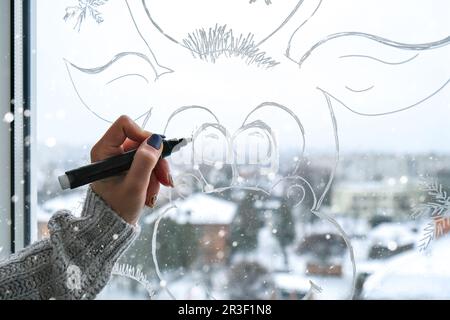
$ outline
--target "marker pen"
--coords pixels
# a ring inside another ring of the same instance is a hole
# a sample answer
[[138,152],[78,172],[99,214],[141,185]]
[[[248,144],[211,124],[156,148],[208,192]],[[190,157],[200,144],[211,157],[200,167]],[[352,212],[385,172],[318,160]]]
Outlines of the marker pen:
[[[103,179],[118,175],[130,169],[132,163],[137,150],[131,150],[131,151],[97,162],[69,171],[65,172],[65,174],[58,177],[60,185],[63,190],[70,189],[74,189],[87,184]],[[183,138],[181,139],[175,139],[167,140],[163,139],[163,150],[160,158],[165,158],[176,152],[191,142],[191,138]]]

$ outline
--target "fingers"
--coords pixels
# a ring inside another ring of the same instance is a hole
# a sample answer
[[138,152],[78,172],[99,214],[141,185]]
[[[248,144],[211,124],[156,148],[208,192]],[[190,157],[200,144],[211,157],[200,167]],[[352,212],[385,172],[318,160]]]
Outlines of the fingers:
[[99,141],[103,145],[111,146],[115,147],[120,146],[125,142],[126,138],[136,141],[141,142],[148,137],[147,133],[138,126],[132,119],[127,116],[120,116],[113,124]]
[[113,155],[118,154],[122,151],[122,144],[128,139],[139,142],[139,143],[145,140],[149,136],[148,132],[143,130],[132,120],[126,116],[122,116],[116,120],[103,136],[97,143],[93,148],[91,152],[91,157],[93,161],[101,160],[102,158]]
[[158,195],[160,190],[160,183],[154,172],[153,172],[151,176],[147,191],[146,198],[146,205],[151,208],[154,208],[157,202]]
[[[164,159],[160,159],[156,165],[154,169],[154,172],[159,182],[165,186],[174,188],[174,184],[172,176],[170,172],[170,169],[168,161]],[[123,147],[125,152],[136,149],[141,145],[138,142],[128,139],[124,142]],[[149,137],[152,134],[148,133]]]
[[134,141],[127,138],[122,147],[125,152],[133,150],[140,148],[139,147],[142,143],[142,141]]
[[174,187],[174,185],[172,177],[170,173],[170,170],[168,161],[164,159],[161,159],[157,164],[154,170],[154,172],[160,183],[167,187]]
[[141,144],[137,151],[130,169],[125,179],[125,185],[129,191],[135,194],[138,194],[146,191],[150,182],[152,172],[160,158],[162,150],[162,137],[155,134]]

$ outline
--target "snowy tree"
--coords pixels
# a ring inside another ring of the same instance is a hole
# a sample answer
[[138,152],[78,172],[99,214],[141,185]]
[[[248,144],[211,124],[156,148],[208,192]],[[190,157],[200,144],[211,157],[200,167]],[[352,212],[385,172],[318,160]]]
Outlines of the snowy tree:
[[258,214],[258,211],[254,208],[255,196],[253,193],[247,193],[239,204],[237,215],[231,225],[231,235],[230,240],[232,244],[233,252],[238,251],[242,251],[246,252],[254,250],[257,246],[258,238],[258,233],[263,224],[261,219]]
[[186,268],[190,266],[196,259],[198,255],[198,250],[199,238],[197,230],[193,225],[188,223],[184,224],[179,224],[171,219],[162,219],[158,233],[158,248],[157,257],[161,268],[174,269],[181,267]]
[[280,207],[274,215],[274,228],[273,232],[277,239],[282,251],[284,262],[286,270],[290,269],[289,268],[289,261],[287,252],[286,247],[292,244],[295,239],[296,234],[295,229],[294,220],[292,215],[291,208],[285,200],[282,200]]

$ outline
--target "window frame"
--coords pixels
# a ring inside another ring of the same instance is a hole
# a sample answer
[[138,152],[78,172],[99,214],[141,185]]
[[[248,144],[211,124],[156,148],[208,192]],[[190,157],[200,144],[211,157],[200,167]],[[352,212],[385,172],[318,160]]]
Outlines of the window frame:
[[[0,205],[2,209],[0,212],[0,246],[4,248],[0,252],[0,258],[11,252],[11,230],[7,222],[10,218],[10,181],[11,175],[9,170],[11,161],[10,154],[10,145],[11,141],[10,126],[3,121],[0,125],[0,181],[2,181],[2,188],[3,192],[0,192]],[[11,107],[10,103],[11,99],[11,84],[12,80],[11,69],[11,23],[11,12],[10,1],[2,1],[0,4],[0,58],[0,66],[1,70],[0,79],[0,112],[2,120],[4,115],[10,111]]]
[[36,240],[37,236],[37,225],[36,220],[37,198],[35,179],[35,152],[36,130],[35,89],[36,85],[35,78],[36,71],[35,16],[36,0],[12,0],[1,2],[1,32],[0,36],[1,46],[1,56],[6,58],[1,60],[2,76],[0,80],[1,100],[0,109],[2,116],[10,111],[14,116],[14,121],[9,124],[4,122],[1,127],[0,143],[1,147],[0,168],[0,177],[5,191],[0,194],[0,206],[5,209],[0,211],[0,245],[4,248],[0,254],[5,255],[16,252]]

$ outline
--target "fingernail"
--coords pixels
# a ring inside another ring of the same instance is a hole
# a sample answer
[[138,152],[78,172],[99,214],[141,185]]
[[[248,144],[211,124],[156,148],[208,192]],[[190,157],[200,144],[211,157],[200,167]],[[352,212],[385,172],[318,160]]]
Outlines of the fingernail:
[[150,203],[150,208],[154,208],[157,202],[157,197],[158,199],[157,195],[155,195],[151,198]]
[[171,174],[169,172],[168,177],[169,183],[172,188],[175,188],[173,178]]
[[161,136],[157,134],[153,134],[147,141],[147,144],[156,149],[157,150],[159,150],[161,147],[163,139],[162,136]]

